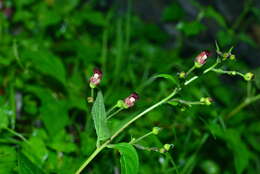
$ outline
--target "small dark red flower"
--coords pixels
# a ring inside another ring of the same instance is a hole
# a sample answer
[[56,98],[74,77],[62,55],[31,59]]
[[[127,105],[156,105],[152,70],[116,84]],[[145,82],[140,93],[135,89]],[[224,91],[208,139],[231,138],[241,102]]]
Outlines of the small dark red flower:
[[93,76],[90,78],[90,85],[93,89],[94,88],[98,85],[99,85],[100,82],[102,78],[102,74],[101,70],[97,69],[95,69],[94,72]]
[[200,53],[195,59],[195,63],[196,67],[200,67],[206,63],[208,57],[212,55],[211,54],[209,51],[204,51]]
[[131,107],[134,106],[135,102],[139,99],[139,97],[137,93],[132,93],[131,95],[127,97],[124,101],[124,103],[127,107]]

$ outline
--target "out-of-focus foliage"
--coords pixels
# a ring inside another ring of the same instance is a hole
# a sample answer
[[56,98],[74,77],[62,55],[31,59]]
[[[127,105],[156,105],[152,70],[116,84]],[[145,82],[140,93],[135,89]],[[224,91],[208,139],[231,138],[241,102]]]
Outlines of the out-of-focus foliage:
[[[145,18],[153,13],[149,9],[143,11],[148,4],[136,1],[72,0],[0,0],[0,153],[0,174],[58,173],[63,174],[72,174],[92,152],[96,146],[96,137],[93,120],[91,116],[91,105],[86,100],[90,93],[88,81],[95,66],[103,70],[104,76],[100,87],[103,92],[106,109],[112,107],[118,99],[123,99],[135,90],[141,97],[135,107],[121,113],[109,122],[110,129],[114,131],[131,117],[157,101],[168,93],[175,85],[174,77],[192,66],[194,57],[200,52],[207,49],[214,51],[214,42],[217,41],[224,50],[233,45],[237,61],[229,61],[229,67],[245,73],[250,71],[256,74],[251,86],[250,95],[258,95],[260,84],[259,52],[260,34],[260,4],[255,0],[216,2],[185,0],[161,2],[156,0],[150,2],[153,8],[159,3],[155,21]],[[140,160],[139,174],[154,173],[172,173],[183,174],[194,173],[217,174],[246,173],[253,174],[260,173],[260,134],[259,105],[256,101],[242,108],[229,118],[229,114],[242,104],[247,95],[247,83],[239,77],[220,76],[210,72],[184,90],[178,97],[190,100],[198,100],[202,97],[209,96],[215,100],[212,106],[175,107],[164,105],[148,114],[134,124],[116,139],[115,143],[121,141],[129,142],[132,137],[140,137],[156,126],[164,128],[158,136],[152,135],[140,143],[145,147],[161,147],[166,143],[174,144],[174,148],[166,155],[160,153],[137,150]],[[83,173],[116,173],[120,168],[120,154],[112,150],[104,150]],[[173,74],[170,81],[154,77],[161,73]],[[215,60],[209,60],[206,66]],[[211,59],[216,59],[214,54]]]

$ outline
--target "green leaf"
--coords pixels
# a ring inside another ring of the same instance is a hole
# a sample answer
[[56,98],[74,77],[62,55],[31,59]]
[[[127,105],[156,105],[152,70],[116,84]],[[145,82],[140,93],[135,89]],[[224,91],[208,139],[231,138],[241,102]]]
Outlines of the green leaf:
[[37,166],[28,159],[24,154],[19,152],[18,155],[18,166],[19,174],[44,174],[44,172]]
[[16,165],[16,152],[15,148],[10,146],[11,145],[7,146],[2,146],[1,144],[0,149],[0,174],[7,174],[14,173],[12,172]]
[[30,51],[26,50],[28,51],[23,52],[22,57],[23,58],[29,61],[32,63],[31,67],[34,68],[43,74],[48,75],[58,80],[62,83],[65,84],[66,80],[66,74],[64,66],[60,59],[55,56],[46,50],[44,51]]
[[159,75],[155,75],[153,78],[155,79],[160,78],[164,78],[169,80],[174,84],[179,85],[179,81],[176,77],[169,74],[157,74]]
[[190,22],[182,22],[178,23],[177,28],[178,29],[183,32],[184,32],[185,35],[190,36],[198,35],[200,33],[204,30],[205,30],[206,27],[201,23],[197,21],[194,21]]
[[106,140],[110,135],[109,130],[107,125],[106,114],[103,97],[102,93],[99,91],[97,95],[97,97],[94,103],[92,108],[92,112],[91,112],[93,117],[96,133],[97,133],[98,141]]
[[121,174],[136,174],[138,173],[139,165],[139,160],[138,155],[135,149],[131,144],[127,143],[121,143],[117,144],[110,146],[111,148],[119,150],[119,151],[121,155],[120,161],[121,165]]

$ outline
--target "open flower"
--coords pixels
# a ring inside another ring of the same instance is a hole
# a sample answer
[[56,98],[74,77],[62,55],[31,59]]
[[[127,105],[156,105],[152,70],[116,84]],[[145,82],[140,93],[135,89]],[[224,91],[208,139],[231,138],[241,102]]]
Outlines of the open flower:
[[207,60],[207,58],[212,54],[208,51],[204,51],[200,53],[195,59],[195,65],[198,69],[199,68],[205,64]]
[[132,93],[131,95],[127,97],[124,101],[124,105],[126,109],[127,108],[134,106],[135,102],[139,99],[139,97],[137,93]]
[[95,69],[94,72],[93,76],[90,78],[90,87],[93,88],[94,88],[98,85],[99,85],[100,82],[102,78],[102,73],[99,69]]

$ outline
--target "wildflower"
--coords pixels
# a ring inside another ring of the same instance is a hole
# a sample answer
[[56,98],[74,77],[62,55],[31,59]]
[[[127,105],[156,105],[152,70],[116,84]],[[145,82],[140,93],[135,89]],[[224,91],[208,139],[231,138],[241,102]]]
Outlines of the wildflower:
[[90,78],[90,87],[93,88],[94,88],[98,85],[99,85],[100,82],[102,78],[102,73],[99,69],[95,69],[94,72],[93,76]]
[[254,78],[254,74],[250,72],[249,72],[245,74],[244,77],[245,80],[248,81],[252,80]]
[[200,53],[195,59],[195,67],[199,68],[205,64],[207,59],[211,54],[209,51],[204,51]]
[[132,93],[131,95],[127,97],[124,101],[124,107],[127,108],[134,106],[135,102],[139,99],[139,97],[137,93]]

